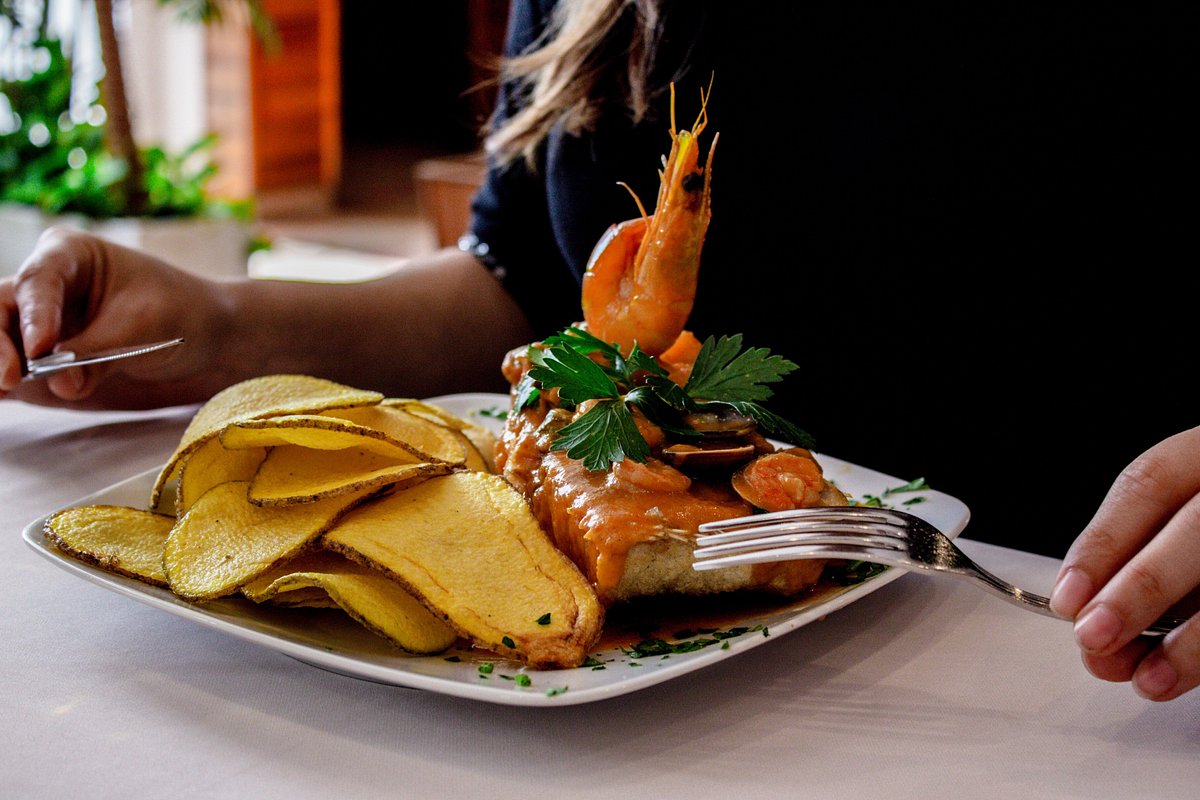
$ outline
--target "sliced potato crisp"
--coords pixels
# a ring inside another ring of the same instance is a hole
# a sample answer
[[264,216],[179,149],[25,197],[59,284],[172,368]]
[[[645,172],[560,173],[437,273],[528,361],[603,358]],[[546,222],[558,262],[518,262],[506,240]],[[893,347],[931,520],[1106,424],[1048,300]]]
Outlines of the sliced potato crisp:
[[604,614],[593,590],[575,566],[550,542],[520,495],[501,477],[484,473],[463,471],[432,479],[364,505],[347,514],[321,538],[325,546],[397,578],[430,608],[441,614],[464,635],[483,647],[517,657],[534,667],[567,667],[580,665],[599,634]]
[[63,550],[81,559],[95,564],[101,568],[155,585],[166,586],[167,580],[162,567],[164,544],[175,521],[171,516],[123,506],[97,505],[66,509],[51,516],[44,525],[44,533]]
[[218,438],[224,447],[233,449],[295,445],[318,450],[333,450],[353,448],[362,448],[397,460],[410,462],[427,461],[404,442],[392,439],[386,432],[333,417],[318,415],[288,415],[232,423],[221,430]]
[[231,481],[250,481],[268,452],[264,447],[257,447],[242,449],[229,449],[223,446],[219,438],[210,438],[183,459],[175,500],[176,517],[182,516],[198,498],[214,486]]
[[381,402],[381,407],[399,408],[413,415],[436,423],[455,431],[468,442],[467,467],[472,470],[495,472],[494,454],[496,442],[495,436],[487,429],[454,415],[437,405],[414,399],[400,398],[388,398]]
[[262,601],[271,605],[289,608],[336,609],[342,610],[340,606],[335,602],[323,588],[315,587],[282,588]]
[[251,481],[249,492],[250,501],[260,506],[283,506],[305,503],[371,488],[379,489],[392,484],[408,485],[412,482],[448,472],[453,467],[444,463],[400,462],[367,450],[357,449],[321,451],[293,445],[272,448]]
[[466,435],[463,431],[453,431],[454,434],[462,440],[466,451],[466,459],[464,465],[467,469],[482,472],[494,472],[494,465]]
[[252,504],[248,498],[249,483],[234,481],[218,485],[201,496],[177,522],[167,538],[162,560],[169,587],[179,596],[192,600],[207,600],[227,595],[281,561],[296,555],[314,541],[342,515],[368,494],[370,490],[282,508],[265,508]]
[[342,408],[378,404],[384,397],[380,393],[347,386],[323,379],[303,375],[281,374],[255,378],[227,387],[202,405],[185,430],[178,446],[157,478],[150,499],[150,508],[156,507],[164,486],[177,475],[183,458],[233,421],[269,416],[314,413],[334,408]]
[[599,637],[604,611],[586,577],[550,542],[519,493],[494,472],[495,438],[488,430],[424,401],[392,398],[304,375],[268,375],[229,387],[201,406],[154,484],[148,509],[98,505],[63,510],[47,519],[44,534],[64,552],[108,570],[163,587],[186,601],[203,602],[239,593],[248,601],[290,609],[337,609],[402,650],[414,654],[440,653],[461,639],[537,668],[578,667]]
[[399,443],[423,461],[437,461],[459,465],[464,463],[466,452],[461,439],[444,426],[413,415],[402,409],[380,406],[370,406],[326,411],[321,415],[348,421],[379,432],[387,436],[389,440]]
[[[393,579],[331,552],[323,551],[299,557],[277,567],[243,587],[243,594],[257,602],[273,601],[281,596],[298,595],[307,590],[318,589],[358,622],[407,652],[421,654],[441,652],[457,641],[457,632],[432,613]],[[284,599],[284,603],[293,604],[290,599]]]

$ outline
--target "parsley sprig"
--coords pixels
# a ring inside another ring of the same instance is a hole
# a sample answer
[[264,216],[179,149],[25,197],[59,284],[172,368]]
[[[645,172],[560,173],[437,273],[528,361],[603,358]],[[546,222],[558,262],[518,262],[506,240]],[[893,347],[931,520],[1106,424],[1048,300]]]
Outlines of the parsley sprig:
[[589,470],[604,470],[627,458],[643,463],[650,455],[650,448],[635,425],[632,408],[637,407],[649,419],[676,435],[693,436],[697,433],[672,421],[680,415],[727,407],[754,420],[763,431],[804,447],[812,447],[811,437],[795,425],[767,410],[761,403],[774,394],[768,384],[778,383],[798,365],[763,348],[743,348],[741,335],[710,337],[703,343],[686,384],[679,387],[657,361],[634,345],[629,354],[581,329],[572,327],[546,338],[540,345],[529,348],[528,356],[533,365],[516,388],[515,409],[520,410],[536,403],[543,389],[557,388],[560,400],[571,407],[595,400],[587,411],[559,430],[553,448],[583,462]]

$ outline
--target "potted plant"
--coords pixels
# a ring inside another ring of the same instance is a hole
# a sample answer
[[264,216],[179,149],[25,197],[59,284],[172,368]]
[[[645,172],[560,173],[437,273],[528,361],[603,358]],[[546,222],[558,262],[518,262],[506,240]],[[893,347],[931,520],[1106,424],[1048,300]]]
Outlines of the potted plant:
[[[0,274],[12,273],[27,256],[41,231],[56,223],[87,229],[114,241],[147,250],[188,269],[218,275],[243,274],[253,240],[251,201],[230,202],[211,197],[205,188],[215,169],[208,155],[215,138],[206,136],[177,154],[135,143],[111,0],[95,0],[104,71],[98,94],[100,101],[82,109],[71,98],[75,72],[70,57],[47,29],[47,0],[31,16],[29,3],[0,0],[0,17],[6,19],[13,34],[22,34],[25,66],[23,75],[0,83]],[[161,5],[171,5],[203,23],[220,21],[229,6],[244,8],[261,37],[269,41],[272,29],[257,0],[156,0]]]

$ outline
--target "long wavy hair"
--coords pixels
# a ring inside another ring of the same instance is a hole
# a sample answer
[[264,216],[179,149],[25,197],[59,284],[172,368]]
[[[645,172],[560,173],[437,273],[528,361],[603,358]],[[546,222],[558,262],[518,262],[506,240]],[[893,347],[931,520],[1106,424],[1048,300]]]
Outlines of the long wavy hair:
[[501,165],[521,157],[532,165],[538,146],[555,126],[560,124],[566,133],[576,135],[593,130],[605,104],[619,101],[635,123],[644,119],[653,97],[648,81],[661,28],[660,0],[563,0],[556,7],[547,28],[526,51],[500,62],[498,80],[513,87],[519,111],[498,122],[493,115],[485,130],[484,148]]

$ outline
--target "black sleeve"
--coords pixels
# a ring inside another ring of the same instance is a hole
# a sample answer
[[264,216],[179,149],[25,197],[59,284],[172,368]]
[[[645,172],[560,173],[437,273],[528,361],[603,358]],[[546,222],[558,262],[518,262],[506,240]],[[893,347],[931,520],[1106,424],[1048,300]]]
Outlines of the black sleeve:
[[[519,160],[502,168],[491,162],[483,183],[473,199],[471,230],[463,243],[464,249],[472,249],[493,272],[524,310],[538,336],[547,335],[579,319],[579,285],[567,265],[554,236],[545,182],[544,146],[533,168]],[[553,3],[534,0],[515,0],[511,7],[505,49],[505,55],[514,55],[530,47],[545,28]],[[498,94],[496,120],[501,121],[513,113],[520,101],[511,85],[502,85]]]

